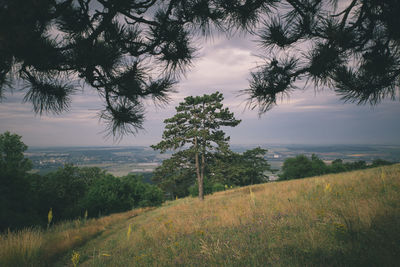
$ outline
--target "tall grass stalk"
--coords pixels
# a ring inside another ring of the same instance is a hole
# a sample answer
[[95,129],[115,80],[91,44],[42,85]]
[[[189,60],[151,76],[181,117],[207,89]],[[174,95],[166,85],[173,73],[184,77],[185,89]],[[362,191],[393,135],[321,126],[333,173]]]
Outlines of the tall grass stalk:
[[38,266],[44,243],[43,234],[41,230],[35,229],[25,229],[14,232],[8,232],[0,236],[0,266]]
[[49,228],[53,218],[53,212],[51,207],[48,213],[48,219],[47,230]]

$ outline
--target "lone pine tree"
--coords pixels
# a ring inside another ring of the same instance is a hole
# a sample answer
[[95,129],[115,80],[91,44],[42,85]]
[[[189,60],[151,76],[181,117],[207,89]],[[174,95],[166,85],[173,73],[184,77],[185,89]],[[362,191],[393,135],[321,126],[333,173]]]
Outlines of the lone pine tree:
[[215,151],[223,151],[228,149],[228,142],[230,137],[225,136],[224,132],[220,130],[221,126],[226,126],[235,127],[242,121],[236,119],[233,114],[228,108],[224,108],[222,103],[223,97],[222,93],[217,92],[211,95],[195,96],[186,97],[182,103],[176,108],[176,113],[173,117],[169,118],[164,121],[166,125],[162,138],[163,140],[156,145],[153,145],[152,148],[160,150],[162,153],[169,149],[175,150],[188,145],[187,151],[194,159],[197,179],[199,190],[199,199],[204,200],[204,192],[203,187],[206,162],[206,154]]

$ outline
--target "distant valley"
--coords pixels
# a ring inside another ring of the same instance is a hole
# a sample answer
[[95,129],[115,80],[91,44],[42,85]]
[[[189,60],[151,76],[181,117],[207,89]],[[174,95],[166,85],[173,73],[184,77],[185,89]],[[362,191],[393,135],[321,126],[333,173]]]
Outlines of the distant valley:
[[[33,163],[35,172],[45,173],[54,170],[68,163],[80,166],[94,166],[102,168],[116,176],[121,176],[131,173],[151,173],[155,168],[161,164],[163,160],[170,157],[172,152],[161,154],[157,151],[145,146],[135,146],[129,147],[125,146],[117,147],[30,147],[25,154]],[[260,146],[269,150],[266,156],[273,169],[279,170],[286,158],[302,154],[309,156],[316,154],[327,163],[339,158],[345,161],[355,161],[362,160],[369,162],[378,158],[394,162],[400,162],[400,146],[392,145],[288,145],[262,145]],[[248,149],[256,147],[254,145],[232,145],[232,150],[236,152],[243,152]]]

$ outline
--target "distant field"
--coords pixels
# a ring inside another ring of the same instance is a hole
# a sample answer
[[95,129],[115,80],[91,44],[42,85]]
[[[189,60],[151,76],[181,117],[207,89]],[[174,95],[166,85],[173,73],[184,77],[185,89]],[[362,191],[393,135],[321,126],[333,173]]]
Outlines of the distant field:
[[[163,160],[170,157],[172,153],[172,151],[162,154],[148,147],[141,146],[137,147],[133,146],[131,147],[54,147],[50,148],[42,147],[37,147],[29,148],[25,155],[32,160],[35,171],[43,174],[48,172],[53,171],[67,163],[83,166],[97,166],[105,169],[117,176],[122,176],[127,174],[133,170],[137,172],[150,172],[155,169],[155,164],[161,164]],[[269,149],[266,158],[274,169],[280,169],[285,159],[289,157],[293,157],[300,154],[304,154],[308,156],[315,154],[328,163],[335,159],[342,158],[345,162],[361,160],[368,162],[378,158],[394,162],[400,162],[400,146],[368,145],[334,145],[330,146],[322,145],[261,145],[262,148]],[[232,150],[241,153],[249,149],[256,147],[256,145],[232,145]],[[147,164],[147,166],[140,165]]]
[[93,164],[79,165],[77,166],[84,167],[98,167],[103,169],[117,177],[124,176],[130,173],[149,173],[153,172],[155,168],[160,164],[158,163],[126,163],[120,164],[108,163],[105,163],[101,164]]
[[[64,231],[61,225],[55,230],[48,232],[27,231],[16,234],[9,233],[0,237],[0,266],[14,266],[16,261],[26,263],[18,266],[32,266],[34,262],[57,266],[71,266],[71,255],[78,255],[79,261],[78,266],[396,266],[400,260],[400,164],[385,167],[290,181],[270,183],[234,189],[207,196],[203,203],[196,198],[186,198],[168,202],[159,208],[147,211],[129,212],[111,216],[104,222],[91,221],[90,225],[98,225],[88,237],[84,228],[90,226],[81,222],[69,224]],[[52,257],[44,257],[52,247],[52,242],[58,245],[63,236],[69,240],[81,240],[61,249],[59,253],[53,252]],[[31,241],[41,238],[41,243],[36,244]],[[29,239],[33,232],[38,236]],[[71,231],[75,231],[74,238]]]
[[[138,163],[140,164],[134,163],[95,163],[93,164],[76,164],[76,166],[83,167],[98,167],[112,174],[117,177],[125,176],[130,173],[150,173],[154,171],[154,170],[158,165],[159,164],[156,165],[152,163]],[[40,171],[43,175],[44,174],[51,171],[55,171],[57,168],[55,167],[53,168],[43,170],[35,169],[34,168],[32,172],[39,173]]]

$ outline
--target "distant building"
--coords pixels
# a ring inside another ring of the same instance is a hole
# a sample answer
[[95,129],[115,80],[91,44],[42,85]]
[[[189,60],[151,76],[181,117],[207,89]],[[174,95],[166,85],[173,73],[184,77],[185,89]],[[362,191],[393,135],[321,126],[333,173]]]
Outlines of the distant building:
[[269,181],[275,181],[279,179],[279,177],[275,175],[271,175],[267,178],[269,178]]

